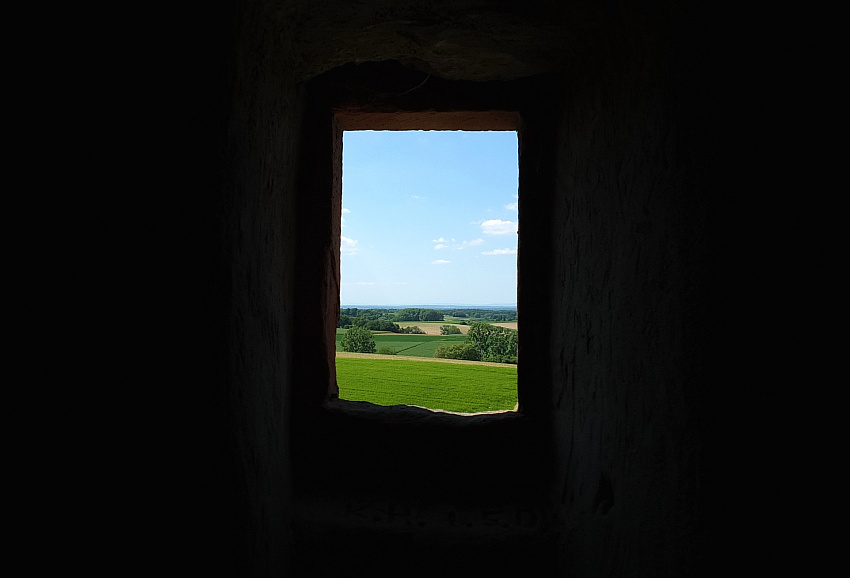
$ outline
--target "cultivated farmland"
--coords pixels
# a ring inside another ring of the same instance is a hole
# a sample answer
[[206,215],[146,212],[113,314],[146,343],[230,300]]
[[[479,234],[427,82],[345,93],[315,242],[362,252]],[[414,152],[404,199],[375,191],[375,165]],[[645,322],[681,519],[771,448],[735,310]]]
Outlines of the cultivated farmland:
[[363,357],[336,357],[337,377],[341,399],[352,401],[366,401],[381,405],[414,405],[453,412],[470,413],[505,410],[513,410],[517,404],[516,366],[507,364],[441,363],[436,362],[393,358],[377,359],[373,356]]
[[[463,343],[467,337],[463,335],[449,335],[445,336],[435,335],[380,333],[375,333],[374,338],[377,349],[388,347],[395,349],[397,355],[417,357],[433,357],[435,349],[443,345],[450,345],[456,343]],[[345,330],[338,329],[336,333],[336,352],[343,351],[340,342]]]

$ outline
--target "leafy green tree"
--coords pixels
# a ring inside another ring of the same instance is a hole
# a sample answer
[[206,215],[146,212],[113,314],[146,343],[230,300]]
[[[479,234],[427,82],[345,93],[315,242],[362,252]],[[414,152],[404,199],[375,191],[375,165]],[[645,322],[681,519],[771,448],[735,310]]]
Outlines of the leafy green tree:
[[376,345],[371,331],[363,327],[353,326],[345,332],[341,339],[341,345],[343,350],[348,352],[365,353],[374,353],[376,349]]
[[462,334],[460,328],[455,325],[441,325],[440,328],[441,335]]
[[[467,337],[467,341],[475,346],[483,361],[490,361],[514,363],[517,355],[518,331],[481,322],[471,323]],[[506,361],[513,358],[514,361]]]

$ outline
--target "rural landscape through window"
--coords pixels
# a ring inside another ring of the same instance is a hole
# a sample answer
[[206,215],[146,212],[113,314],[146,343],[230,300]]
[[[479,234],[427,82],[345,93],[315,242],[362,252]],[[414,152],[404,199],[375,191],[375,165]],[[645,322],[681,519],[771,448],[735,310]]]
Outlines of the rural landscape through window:
[[343,138],[340,313],[336,339],[336,365],[340,399],[387,405],[410,405],[461,413],[515,410],[517,399],[517,340],[518,164],[516,131],[344,131]]

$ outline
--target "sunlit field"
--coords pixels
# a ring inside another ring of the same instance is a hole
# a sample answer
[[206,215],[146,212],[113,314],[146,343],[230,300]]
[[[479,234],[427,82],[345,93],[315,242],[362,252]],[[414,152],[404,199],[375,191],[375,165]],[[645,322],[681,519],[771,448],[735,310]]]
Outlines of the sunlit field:
[[453,363],[400,359],[395,355],[387,359],[336,357],[337,377],[341,399],[353,401],[366,401],[380,405],[414,405],[453,412],[470,413],[515,409],[517,401],[517,365],[497,364]]

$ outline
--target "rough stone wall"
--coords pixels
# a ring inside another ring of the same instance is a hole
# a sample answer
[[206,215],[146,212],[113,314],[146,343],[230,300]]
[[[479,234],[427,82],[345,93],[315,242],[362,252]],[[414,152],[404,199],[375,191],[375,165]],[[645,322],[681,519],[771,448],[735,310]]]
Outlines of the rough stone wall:
[[704,467],[704,407],[700,407],[700,388],[711,387],[706,378],[702,337],[710,295],[704,292],[708,235],[707,208],[714,202],[701,174],[699,151],[711,132],[695,132],[694,121],[711,102],[694,89],[695,78],[680,65],[696,66],[698,56],[669,31],[630,25],[612,29],[596,60],[565,84],[558,105],[558,144],[552,245],[556,247],[553,283],[551,351],[553,426],[558,455],[554,502],[565,530],[559,558],[565,575],[586,576],[609,575],[682,576],[704,572],[699,542],[703,519],[700,475]]
[[343,64],[397,60],[408,66],[451,80],[471,80],[478,81],[511,79],[549,72],[579,59],[591,44],[590,38],[597,34],[604,12],[590,3],[549,0],[534,2],[517,2],[513,0],[428,0],[416,2],[399,2],[392,0],[371,0],[359,3],[330,1],[324,11],[312,10],[308,0],[288,2],[288,18],[296,24],[293,31],[299,54],[293,62],[293,71],[299,79],[306,80],[322,72]]
[[221,496],[221,507],[229,510],[227,541],[220,547],[231,552],[225,558],[239,575],[287,575],[291,561],[291,519],[292,499],[289,433],[294,302],[293,297],[296,243],[295,190],[305,92],[292,77],[290,63],[293,58],[292,35],[285,32],[292,27],[259,4],[246,8],[234,22],[237,38],[232,56],[232,90],[230,94],[223,209],[220,224],[229,284],[228,339],[229,346],[227,383],[223,396],[227,411],[227,424],[223,444],[233,459],[229,495]]

